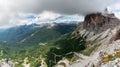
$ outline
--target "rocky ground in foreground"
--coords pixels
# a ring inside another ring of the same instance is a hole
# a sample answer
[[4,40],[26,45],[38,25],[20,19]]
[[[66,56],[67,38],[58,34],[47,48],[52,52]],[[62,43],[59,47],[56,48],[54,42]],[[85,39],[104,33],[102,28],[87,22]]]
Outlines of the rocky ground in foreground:
[[0,67],[14,67],[14,63],[5,59],[2,59],[0,62]]

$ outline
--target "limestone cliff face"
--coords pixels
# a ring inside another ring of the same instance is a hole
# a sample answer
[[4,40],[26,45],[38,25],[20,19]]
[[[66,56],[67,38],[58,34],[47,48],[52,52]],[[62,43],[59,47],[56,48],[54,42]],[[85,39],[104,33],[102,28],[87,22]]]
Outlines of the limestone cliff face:
[[[79,35],[87,36],[86,39],[87,43],[88,41],[87,45],[88,45],[86,49],[85,48],[85,52],[88,51],[90,50],[88,49],[93,49],[95,45],[96,46],[98,47],[94,50],[92,52],[89,57],[88,55],[87,58],[81,59],[83,60],[79,59],[80,62],[72,64],[70,67],[93,67],[94,64],[94,67],[112,67],[108,65],[110,64],[108,64],[103,64],[103,59],[101,59],[101,55],[99,54],[103,53],[107,53],[110,54],[114,53],[115,48],[116,49],[120,49],[120,20],[117,18],[112,14],[107,14],[95,13],[91,13],[93,14],[89,14],[85,16],[85,20],[81,23],[79,23],[77,28],[73,33],[74,37],[79,37]],[[82,55],[81,57],[83,58]],[[111,65],[112,63],[110,62]]]
[[108,14],[104,15],[100,13],[91,13],[93,14],[89,14],[85,16],[85,19],[83,23],[83,28],[89,31],[94,31],[94,33],[100,33],[110,28],[112,29],[117,26],[120,25],[120,20],[114,17],[114,15]]
[[[115,41],[120,39],[120,20],[119,19],[115,17],[113,13],[111,14],[107,14],[97,13],[94,13],[86,15],[84,21],[81,23],[79,23],[77,29],[72,33],[76,36],[82,33],[81,32],[81,31],[86,30],[87,33],[88,31],[88,35],[90,33],[92,33],[91,37],[93,37],[95,35],[99,34],[108,30],[109,28],[110,30],[109,34],[110,32],[111,34],[111,30],[115,29],[117,31],[114,31],[113,35],[112,33],[110,40],[109,38],[109,43],[112,43],[112,41]],[[83,32],[84,34],[85,32],[85,31]]]
[[[101,33],[109,29],[112,30],[115,28],[120,26],[120,20],[113,15],[115,14],[107,14],[97,13],[94,13],[86,15],[84,21],[78,24],[78,26],[74,32],[73,33],[74,36],[76,36],[82,33],[80,32],[84,30],[85,30],[90,33],[92,32],[93,35],[90,36],[92,37],[93,36]],[[120,28],[117,28],[118,32],[117,30],[118,33],[114,32],[117,34],[112,36],[114,37],[109,40],[111,41],[115,40],[120,39],[120,37],[118,39],[118,36],[120,36],[119,34],[120,29],[119,31]]]

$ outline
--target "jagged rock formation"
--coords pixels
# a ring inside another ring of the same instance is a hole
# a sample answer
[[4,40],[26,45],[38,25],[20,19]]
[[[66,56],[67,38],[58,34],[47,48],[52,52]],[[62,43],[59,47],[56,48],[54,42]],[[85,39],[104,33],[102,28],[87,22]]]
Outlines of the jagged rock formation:
[[[120,46],[120,20],[116,18],[113,14],[109,14],[105,15],[101,13],[91,13],[93,14],[88,14],[85,18],[84,22],[83,23],[79,23],[78,27],[73,33],[74,37],[78,37],[80,35],[87,36],[86,42],[87,40],[88,44],[87,44],[88,46],[85,51],[90,51],[90,49],[93,49],[96,45],[97,47],[97,48],[93,50],[91,54],[88,57],[81,60],[82,59],[78,59],[80,62],[72,64],[70,67],[104,67],[104,65],[102,65],[102,61],[100,53],[102,52],[103,53],[111,53],[109,54],[113,53],[114,49],[118,48],[119,50]],[[108,66],[106,63],[105,67],[110,67],[108,63]],[[110,63],[112,63],[111,61]]]
[[116,18],[113,16],[104,15],[101,13],[94,13],[86,15],[85,19],[83,23],[83,28],[88,30],[89,31],[94,31],[96,33],[100,33],[110,28],[112,29],[117,26],[120,25],[120,20]]

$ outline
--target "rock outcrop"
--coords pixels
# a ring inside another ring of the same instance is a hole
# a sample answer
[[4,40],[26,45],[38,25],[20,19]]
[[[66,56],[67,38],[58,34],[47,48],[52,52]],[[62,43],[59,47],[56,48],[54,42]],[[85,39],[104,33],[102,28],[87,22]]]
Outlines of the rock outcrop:
[[117,26],[120,25],[120,20],[116,18],[114,17],[116,16],[112,16],[104,15],[101,13],[94,13],[86,15],[85,19],[83,23],[83,28],[88,30],[89,31],[94,31],[96,33],[100,33],[107,30],[107,29],[111,28],[112,29]]
[[73,33],[74,37],[78,37],[80,35],[87,36],[86,41],[88,42],[87,46],[88,45],[87,49],[84,51],[90,51],[88,50],[95,47],[93,46],[97,46],[97,48],[93,50],[91,54],[89,55],[91,56],[89,56],[83,60],[79,60],[81,61],[78,63],[74,63],[69,67],[105,67],[103,66],[107,67],[111,67],[109,65],[113,63],[114,63],[114,61],[112,62],[108,62],[108,64],[106,64],[102,65],[103,61],[103,59],[101,59],[101,54],[100,56],[101,51],[103,53],[113,53],[114,49],[120,49],[120,20],[117,18],[112,14],[108,14],[96,13],[91,13],[93,14],[89,14],[85,17],[85,21],[84,19],[83,23],[79,23],[78,27]]
[[69,61],[68,60],[64,58],[63,60],[59,61],[56,67],[69,67]]
[[14,63],[5,59],[2,59],[0,62],[0,67],[14,67]]

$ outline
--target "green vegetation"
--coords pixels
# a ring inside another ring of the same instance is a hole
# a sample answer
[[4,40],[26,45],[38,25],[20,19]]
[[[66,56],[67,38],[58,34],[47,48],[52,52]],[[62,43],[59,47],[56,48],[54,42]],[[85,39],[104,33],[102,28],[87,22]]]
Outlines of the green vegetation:
[[93,52],[102,44],[98,42],[102,40],[105,38],[107,37],[105,37],[101,39],[99,39],[101,35],[99,35],[99,36],[92,40],[86,41],[85,46],[86,44],[86,49],[80,52],[83,54],[87,56],[90,56],[92,53]]
[[[72,31],[76,28],[76,24],[64,24],[66,23],[60,24],[59,23],[57,24],[56,22],[55,26],[49,28],[50,25],[45,25],[41,27],[38,27],[30,25],[24,25],[19,27],[15,27],[8,29],[1,33],[0,31],[0,41],[9,42],[20,42],[23,46],[23,44],[36,45],[41,42],[46,42],[59,37],[62,35],[63,35]],[[13,45],[17,45],[15,44],[13,43]]]
[[[47,65],[49,65],[49,67],[53,67],[56,63],[64,57],[69,58],[67,59],[72,59],[74,54],[74,52],[80,52],[80,51],[85,49],[86,47],[85,45],[86,41],[85,43],[85,38],[84,38],[81,36],[80,36],[77,38],[72,38],[71,34],[72,33],[66,34],[60,37],[45,43],[39,43],[39,44],[35,46],[31,46],[29,47],[27,46],[23,47],[20,45],[19,44],[13,47],[9,42],[9,44],[5,43],[2,43],[1,41],[1,47],[0,56],[1,60],[3,58],[7,58],[14,61],[20,63],[15,66],[21,65],[24,62],[30,63],[31,65],[31,67],[35,67],[40,66],[41,60],[40,58],[41,56],[45,58],[46,60]],[[27,61],[24,60],[27,58]]]
[[99,43],[98,45],[94,45],[91,47],[85,50],[81,51],[81,53],[87,56],[90,56],[93,51],[97,49],[100,45]]
[[9,41],[1,41],[0,44],[0,59],[7,58],[8,60],[12,60],[13,62],[17,62],[16,67],[22,67],[22,64],[25,63],[30,63],[30,66],[32,67],[36,67],[40,66],[43,61],[42,62],[41,58],[43,59],[44,58],[46,63],[48,67],[52,67],[60,60],[65,57],[65,58],[70,59],[72,59],[73,61],[74,55],[75,52],[79,52],[85,49],[86,47],[85,43],[86,45],[85,37],[84,37],[81,35],[80,35],[77,37],[72,36],[70,32],[72,32],[72,31],[75,27],[74,25],[68,26],[70,25],[66,26],[62,25],[64,26],[58,25],[60,26],[56,26],[52,28],[42,27],[44,28],[37,28],[34,32],[33,30],[32,34],[26,34],[24,35],[25,37],[23,38],[23,35],[19,41],[14,41],[16,42],[12,41],[11,42]]
[[104,53],[102,57],[103,58],[102,62],[103,61],[102,63],[106,64],[107,63],[110,61],[114,61],[115,59],[120,58],[120,49],[114,49],[114,53],[112,54]]
[[57,47],[50,48],[50,50],[47,54],[47,60],[46,61],[49,66],[50,67],[52,67],[54,65],[60,60],[64,57],[69,59],[73,59],[72,58],[74,54],[74,52],[80,52],[80,51],[85,49],[85,43],[86,43],[84,38],[81,36],[77,38],[71,38],[71,35],[70,34],[66,34],[65,36],[60,38],[53,43],[53,45],[56,45]]

